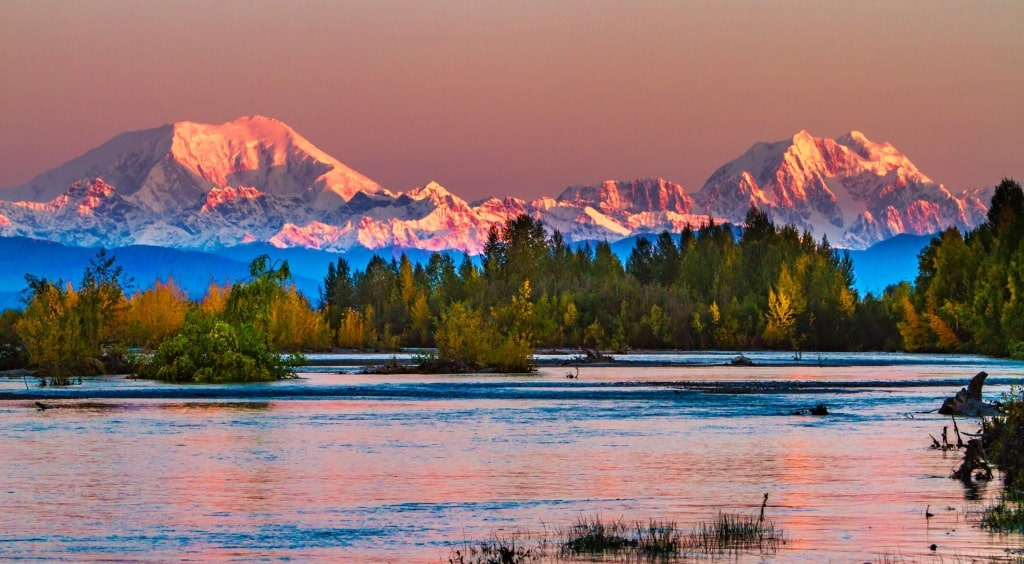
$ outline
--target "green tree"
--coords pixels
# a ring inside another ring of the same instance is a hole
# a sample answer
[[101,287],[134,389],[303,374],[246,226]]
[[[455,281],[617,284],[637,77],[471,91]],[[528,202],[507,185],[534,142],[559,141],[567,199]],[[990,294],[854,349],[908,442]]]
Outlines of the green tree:
[[294,369],[304,362],[304,357],[296,352],[283,358],[273,346],[269,333],[273,327],[275,302],[286,296],[285,284],[291,279],[287,262],[272,266],[268,256],[264,255],[253,260],[249,267],[250,279],[232,285],[222,314],[206,313],[198,309],[190,311],[181,330],[175,335],[161,344],[151,358],[141,363],[137,372],[140,377],[183,383],[216,383],[266,381],[284,378],[294,375]]
[[23,342],[16,329],[18,323],[23,315],[21,311],[13,309],[6,309],[0,315],[0,370],[10,370],[28,367],[29,357]]
[[84,273],[78,292],[78,312],[82,335],[91,354],[96,358],[101,358],[103,345],[110,342],[117,330],[115,323],[119,314],[127,304],[123,288],[131,281],[124,277],[122,267],[116,263],[116,257],[107,255],[105,249],[100,249],[95,257],[91,259]]

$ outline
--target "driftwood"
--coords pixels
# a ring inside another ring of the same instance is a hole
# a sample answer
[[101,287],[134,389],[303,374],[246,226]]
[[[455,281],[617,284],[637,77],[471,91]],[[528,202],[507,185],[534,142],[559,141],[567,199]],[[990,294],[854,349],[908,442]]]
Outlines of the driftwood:
[[945,415],[956,415],[970,417],[992,416],[999,413],[996,405],[982,400],[982,388],[988,375],[983,370],[973,377],[967,387],[960,390],[955,396],[947,398],[943,403],[938,412]]
[[582,354],[575,357],[573,361],[585,363],[609,363],[615,360],[612,356],[605,354],[598,350],[584,347],[580,347]]
[[796,410],[791,413],[794,415],[805,415],[822,416],[829,415],[828,409],[826,405],[822,403],[818,403],[815,407],[811,408],[801,408]]
[[[971,439],[967,442],[967,446],[962,464],[957,470],[953,472],[952,477],[967,482],[973,478],[981,480],[991,480],[993,476],[992,470],[987,461],[982,441],[979,439]],[[975,475],[975,470],[979,470]]]
[[741,354],[732,360],[730,364],[733,366],[753,366],[754,362],[749,358],[742,354]]
[[949,427],[944,425],[941,436],[941,442],[933,436],[929,434],[929,435],[933,442],[932,449],[949,450],[954,450],[963,448],[966,446],[963,440],[956,421],[955,416],[951,416],[953,427],[956,437],[956,442],[955,446],[949,439],[948,432]]

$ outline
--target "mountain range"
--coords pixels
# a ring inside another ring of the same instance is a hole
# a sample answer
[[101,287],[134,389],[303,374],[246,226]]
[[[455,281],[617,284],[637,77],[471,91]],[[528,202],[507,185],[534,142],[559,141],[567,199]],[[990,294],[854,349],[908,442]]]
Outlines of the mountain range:
[[930,235],[951,225],[970,230],[984,220],[992,188],[953,192],[922,174],[912,162],[889,143],[875,143],[856,130],[835,139],[814,137],[804,130],[783,141],[757,144],[713,173],[701,189],[693,193],[665,179],[637,179],[567,187],[560,195],[530,201],[509,197],[466,202],[434,181],[403,192],[388,190],[319,149],[283,122],[260,116],[248,116],[220,125],[179,122],[148,130],[125,133],[63,165],[39,175],[23,185],[0,190],[0,236],[24,237],[79,247],[121,247],[141,245],[187,250],[217,251],[256,242],[278,248],[308,248],[340,253],[369,249],[480,252],[490,227],[524,212],[560,231],[567,241],[614,240],[665,230],[678,233],[688,224],[697,227],[710,219],[741,223],[752,204],[766,211],[777,224],[792,224],[840,247],[860,250],[899,234]]

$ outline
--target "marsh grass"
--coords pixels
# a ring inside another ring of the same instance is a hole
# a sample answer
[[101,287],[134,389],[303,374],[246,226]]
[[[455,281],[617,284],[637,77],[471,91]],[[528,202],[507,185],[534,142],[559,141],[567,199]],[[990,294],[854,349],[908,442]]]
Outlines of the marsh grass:
[[450,550],[448,564],[524,564],[536,562],[563,561],[666,562],[698,558],[738,557],[746,553],[773,554],[786,543],[784,532],[764,517],[767,495],[759,511],[749,515],[719,512],[712,520],[698,523],[690,529],[680,528],[675,521],[651,520],[628,522],[623,518],[605,520],[599,515],[578,517],[574,523],[566,527],[550,529],[546,527],[542,533],[517,532],[499,536],[492,535],[488,540],[472,543],[468,541]]
[[712,522],[700,522],[686,539],[684,547],[687,551],[709,554],[716,554],[751,550],[775,552],[785,541],[783,532],[775,527],[773,522],[758,516],[726,513],[720,512]]
[[783,532],[763,516],[720,513],[712,521],[699,523],[689,531],[682,529],[673,521],[652,520],[627,524],[622,518],[606,522],[599,516],[579,518],[576,523],[567,529],[558,531],[562,557],[611,555],[630,561],[666,560],[691,556],[712,556],[741,553],[746,551],[775,553],[785,542]]
[[541,561],[546,552],[546,543],[543,539],[535,543],[535,546],[528,547],[529,539],[527,535],[517,534],[513,534],[505,536],[492,535],[490,539],[476,543],[465,542],[462,546],[451,550],[448,559],[449,564],[526,564]]
[[1024,533],[1024,492],[1016,489],[1005,490],[999,501],[995,504],[985,508],[981,518],[981,526],[995,533]]
[[1024,564],[1024,557],[1007,550],[1006,555],[967,555],[955,554],[951,556],[945,555],[933,555],[926,557],[906,557],[897,552],[887,552],[865,563],[874,564],[1001,564]]

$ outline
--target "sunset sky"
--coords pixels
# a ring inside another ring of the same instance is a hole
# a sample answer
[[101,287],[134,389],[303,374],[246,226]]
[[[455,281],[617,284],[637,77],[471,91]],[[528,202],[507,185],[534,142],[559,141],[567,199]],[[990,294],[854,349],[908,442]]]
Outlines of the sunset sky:
[[1017,1],[668,1],[502,2],[480,1],[76,1],[0,0],[0,187],[20,184],[122,133],[181,120],[220,123],[251,113],[282,119],[329,154],[391,189],[403,190],[435,180],[468,200],[490,195],[555,196],[567,185],[643,177],[665,177],[696,193],[713,170],[760,140],[777,141],[805,129],[818,136],[835,137],[856,128],[875,141],[891,141],[925,173],[953,190],[996,184],[1004,175],[1024,179],[1024,2]]

